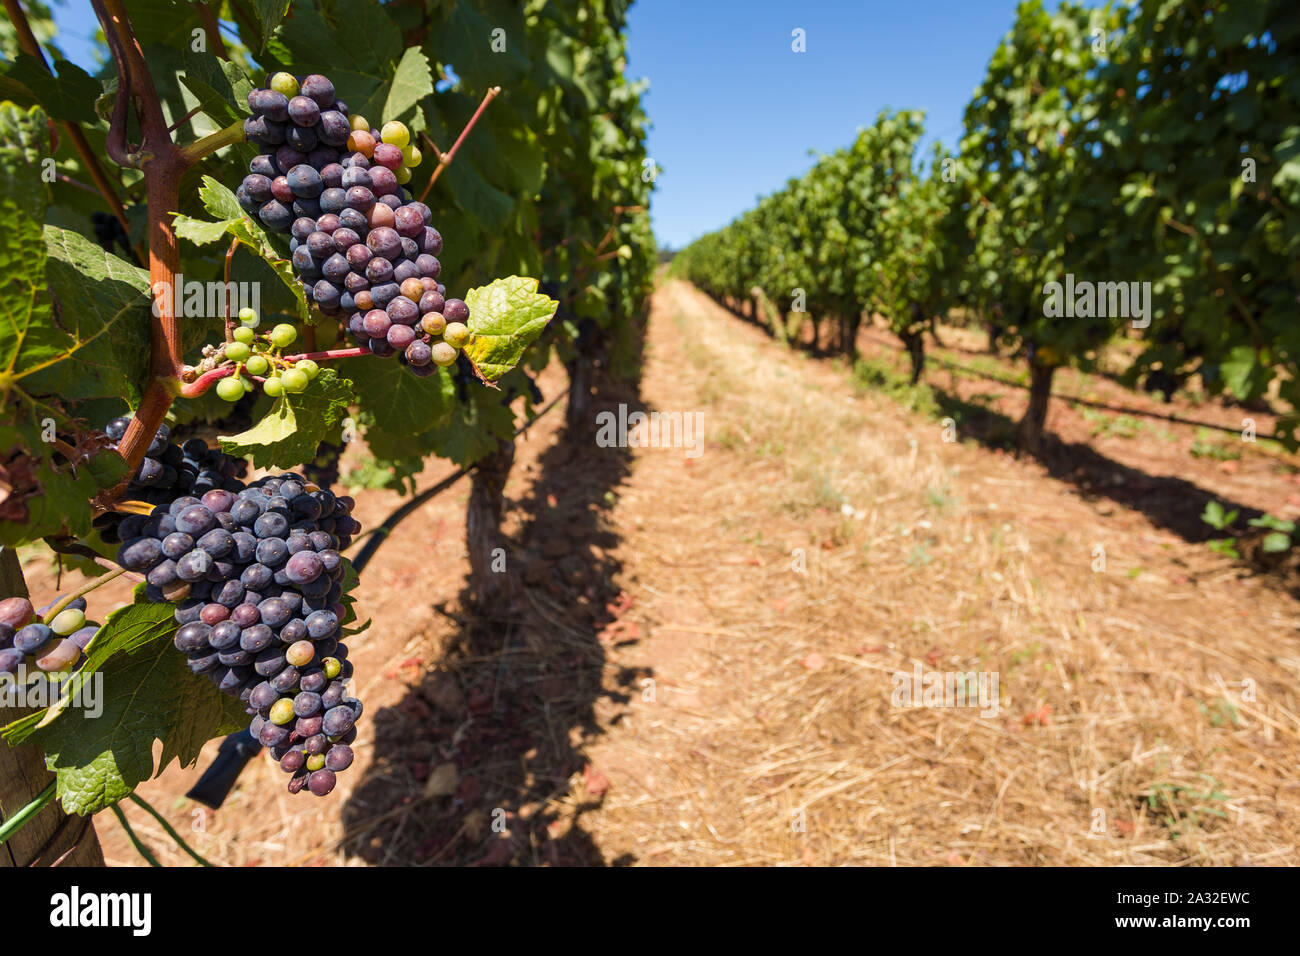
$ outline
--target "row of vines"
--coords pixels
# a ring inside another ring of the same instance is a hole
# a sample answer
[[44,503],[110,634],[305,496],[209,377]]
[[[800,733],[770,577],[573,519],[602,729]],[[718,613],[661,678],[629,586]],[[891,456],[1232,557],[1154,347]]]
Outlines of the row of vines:
[[[1101,349],[1118,334],[1141,341],[1128,381],[1168,393],[1198,374],[1205,388],[1246,403],[1271,394],[1300,410],[1300,328],[1294,320],[1300,282],[1300,20],[1284,2],[1152,0],[1139,6],[1062,4],[1052,13],[1035,0],[1021,4],[968,107],[958,152],[920,156],[924,116],[916,111],[884,112],[848,148],[836,151],[723,229],[699,239],[676,256],[673,270],[715,297],[754,311],[783,341],[808,320],[814,340],[853,356],[862,317],[880,314],[907,348],[917,379],[924,363],[924,332],[938,320],[960,313],[986,325],[995,344],[1016,349],[1030,365],[1030,403],[1020,427],[1021,442],[1032,450],[1041,440],[1054,373],[1063,366],[1094,368]],[[1293,441],[1300,415],[1285,415],[1278,430]]]
[[[624,77],[627,0],[208,0],[91,0],[108,56],[94,75],[63,58],[48,7],[4,0],[8,22],[0,32],[0,393],[0,678],[25,692],[26,708],[4,710],[0,764],[0,858],[7,864],[98,860],[91,815],[114,806],[173,760],[193,764],[206,740],[249,727],[291,775],[290,789],[326,793],[348,763],[361,703],[346,697],[346,641],[364,631],[364,592],[346,552],[363,537],[337,484],[340,452],[354,439],[365,443],[365,483],[415,492],[416,478],[434,458],[471,468],[467,548],[482,608],[500,607],[512,579],[489,569],[517,432],[549,401],[566,397],[570,429],[582,433],[601,382],[631,370],[655,263],[640,86]],[[29,596],[17,552],[37,552],[95,579],[74,594]],[[138,581],[134,605],[97,608],[95,585],[123,573]],[[569,371],[567,396],[542,395],[533,377],[554,360]],[[76,706],[94,680],[103,684],[94,712]],[[62,662],[50,651],[80,637]]]

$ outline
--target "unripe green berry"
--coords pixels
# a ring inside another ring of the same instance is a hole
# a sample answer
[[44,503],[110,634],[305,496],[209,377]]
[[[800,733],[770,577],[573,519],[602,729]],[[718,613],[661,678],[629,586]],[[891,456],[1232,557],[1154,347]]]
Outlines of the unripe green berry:
[[243,383],[239,378],[231,376],[220,380],[215,387],[218,397],[227,402],[235,402],[240,400],[245,393],[245,388]]
[[462,348],[469,340],[471,336],[471,332],[464,323],[456,322],[452,322],[447,325],[443,335],[444,340],[449,344],[455,348]]
[[282,395],[284,391],[283,383],[279,376],[272,376],[267,378],[263,384],[263,390],[268,397],[276,398]]
[[269,78],[268,87],[278,92],[290,99],[299,93],[299,83],[293,75],[286,72],[278,72]]
[[85,625],[85,616],[83,612],[77,609],[69,607],[58,614],[47,624],[56,635],[63,636],[70,635]]
[[271,330],[270,339],[273,345],[279,348],[285,348],[292,344],[297,338],[297,332],[293,325],[282,323],[277,325]]
[[251,352],[249,345],[238,341],[227,343],[225,350],[226,357],[235,362],[243,362],[248,359]]
[[431,354],[432,360],[436,365],[445,367],[455,363],[458,355],[457,349],[444,341],[431,344]]
[[309,379],[306,373],[296,368],[286,370],[282,373],[281,378],[285,392],[298,393],[306,390],[309,384]]
[[250,345],[254,342],[256,334],[252,328],[244,326],[240,326],[232,331],[232,336],[235,341],[243,344]]
[[271,706],[270,711],[269,718],[272,723],[279,725],[284,725],[292,722],[295,718],[294,708],[292,699],[286,697],[278,700]]

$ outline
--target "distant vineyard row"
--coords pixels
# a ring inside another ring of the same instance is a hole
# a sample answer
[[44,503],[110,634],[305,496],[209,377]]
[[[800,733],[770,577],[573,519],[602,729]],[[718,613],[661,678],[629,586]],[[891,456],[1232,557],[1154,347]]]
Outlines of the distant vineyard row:
[[[824,322],[837,348],[851,355],[863,314],[883,314],[912,356],[914,375],[922,374],[924,329],[957,306],[980,319],[999,343],[1019,349],[1030,365],[1031,397],[1019,434],[1029,448],[1041,438],[1054,371],[1067,365],[1091,368],[1103,346],[1117,333],[1140,337],[1143,347],[1128,375],[1166,394],[1197,373],[1208,390],[1252,401],[1273,389],[1293,409],[1300,407],[1300,324],[1294,320],[1300,296],[1300,22],[1282,2],[1219,1],[1210,3],[1154,2],[1136,9],[1063,4],[1051,14],[1038,2],[1023,4],[965,112],[965,127],[956,156],[936,146],[925,171],[918,153],[924,115],[914,111],[885,112],[848,147],[830,155],[730,224],[688,246],[674,259],[674,270],[716,297],[755,303],[776,335],[786,337],[785,315],[808,313],[819,341]],[[1293,439],[1300,417],[1291,412],[1280,426]]]

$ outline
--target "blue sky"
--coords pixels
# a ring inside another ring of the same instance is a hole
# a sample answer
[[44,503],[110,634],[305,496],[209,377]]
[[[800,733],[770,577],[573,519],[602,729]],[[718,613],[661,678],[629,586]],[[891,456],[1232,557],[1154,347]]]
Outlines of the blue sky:
[[[629,33],[629,75],[651,80],[646,105],[652,124],[648,153],[661,168],[651,213],[658,240],[677,248],[730,220],[812,164],[811,150],[826,152],[846,144],[885,107],[926,110],[927,147],[935,138],[952,147],[960,134],[962,113],[999,39],[1011,28],[1016,0],[682,0],[638,0],[631,9]],[[88,0],[69,0],[54,10],[60,29],[59,43],[73,61],[89,68],[95,62],[92,41],[96,25]],[[805,30],[806,53],[791,51],[793,29]]]
[[[662,168],[651,210],[657,238],[676,248],[722,225],[812,165],[809,149],[826,152],[850,143],[860,127],[871,124],[881,108],[926,110],[926,151],[935,138],[952,147],[960,135],[963,110],[982,77],[996,43],[1011,29],[1015,0],[801,0],[638,0],[630,13],[628,74],[650,79],[646,108],[653,124],[648,152]],[[806,53],[791,52],[792,29],[806,31]]]

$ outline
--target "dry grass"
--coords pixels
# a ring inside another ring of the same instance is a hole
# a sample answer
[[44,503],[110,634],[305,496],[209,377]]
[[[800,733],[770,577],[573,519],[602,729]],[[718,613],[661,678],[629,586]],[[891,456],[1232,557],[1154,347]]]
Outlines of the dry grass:
[[[667,449],[641,449],[617,511],[624,555],[639,564],[634,617],[650,637],[626,656],[655,671],[655,702],[637,700],[617,730],[588,751],[613,782],[599,813],[586,818],[603,851],[657,864],[1293,864],[1299,861],[1296,819],[1300,650],[1297,604],[1218,564],[1208,569],[1204,550],[1160,533],[1132,513],[1104,517],[1032,465],[942,441],[939,427],[852,392],[843,374],[789,355],[688,288],[674,283],[658,295],[643,390],[660,408],[703,409],[708,421],[708,452],[692,465]],[[990,719],[966,708],[891,707],[891,674],[919,665],[926,671],[990,671],[1000,677],[1001,715]],[[1092,571],[1096,545],[1106,548],[1107,571]],[[805,550],[808,574],[792,571],[796,548]]]
[[[544,421],[528,438],[508,488],[510,556],[521,586],[514,608],[487,616],[463,610],[463,492],[437,499],[398,529],[367,572],[363,602],[376,623],[353,652],[366,700],[357,764],[326,801],[287,795],[278,769],[258,760],[227,805],[193,839],[217,863],[782,865],[1299,864],[1296,767],[1300,756],[1300,605],[1122,506],[1088,502],[1037,464],[942,440],[941,427],[851,386],[847,372],[784,350],[686,286],[671,282],[655,295],[642,389],[628,404],[705,414],[705,454],[693,461],[676,449],[594,450]],[[919,666],[926,672],[993,672],[1000,678],[1000,712],[891,706],[892,674]],[[195,772],[174,769],[141,789],[172,820],[187,830],[196,808],[180,797]],[[100,824],[111,862],[138,862],[114,822]],[[371,525],[397,502],[391,494],[363,494],[361,518]],[[141,830],[166,863],[187,864],[149,820]],[[1096,547],[1105,548],[1106,571],[1093,571]]]

